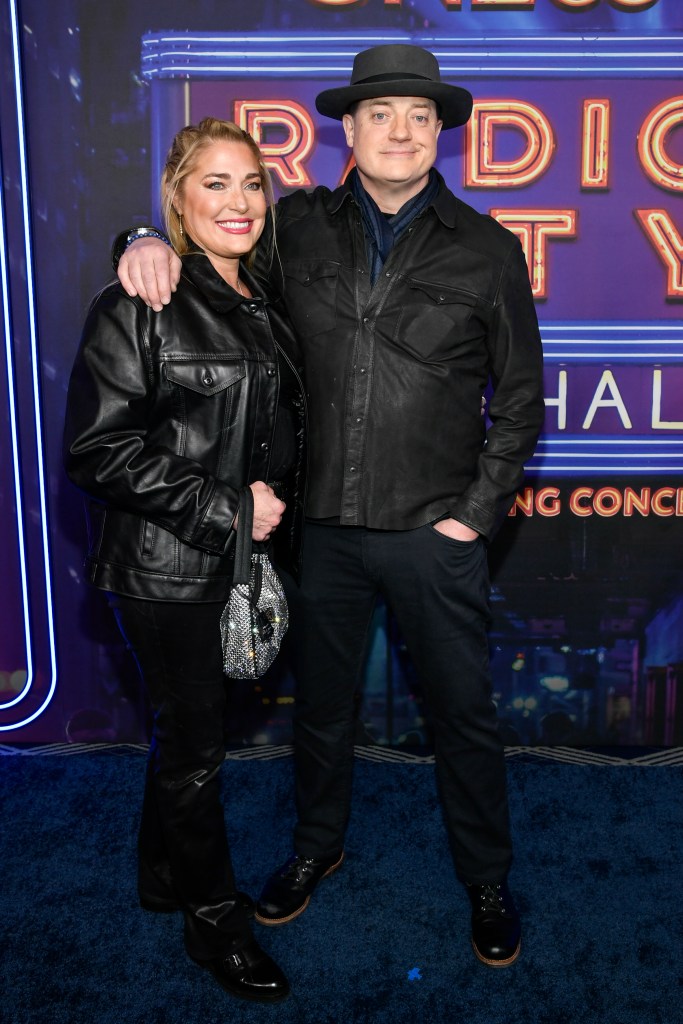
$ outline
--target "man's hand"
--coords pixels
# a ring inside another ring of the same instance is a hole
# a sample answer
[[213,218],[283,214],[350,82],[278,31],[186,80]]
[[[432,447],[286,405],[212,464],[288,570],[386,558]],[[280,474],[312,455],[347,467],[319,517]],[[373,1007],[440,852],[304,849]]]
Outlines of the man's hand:
[[435,523],[433,528],[438,532],[443,534],[449,538],[467,542],[471,542],[475,540],[480,536],[479,533],[468,526],[452,518],[448,518]]
[[279,524],[286,507],[284,503],[277,498],[272,488],[262,481],[257,481],[249,485],[254,499],[254,512],[252,538],[256,542],[267,540]]
[[170,302],[172,292],[176,289],[182,266],[180,259],[171,247],[156,237],[144,237],[132,243],[121,256],[118,267],[118,277],[126,293],[132,297],[139,295],[145,303],[157,312]]

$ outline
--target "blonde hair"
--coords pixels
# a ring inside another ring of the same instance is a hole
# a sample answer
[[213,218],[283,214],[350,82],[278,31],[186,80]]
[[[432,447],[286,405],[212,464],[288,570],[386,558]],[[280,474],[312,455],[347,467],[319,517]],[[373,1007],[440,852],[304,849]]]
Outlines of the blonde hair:
[[[182,185],[185,179],[195,168],[200,151],[215,142],[223,141],[246,144],[256,159],[262,187],[269,207],[274,238],[275,217],[274,212],[274,198],[271,177],[258,146],[250,135],[233,122],[207,116],[196,125],[185,126],[175,136],[167,156],[161,179],[161,202],[166,231],[175,250],[181,256],[191,251],[181,227],[182,221],[173,204],[177,193],[182,191]],[[247,264],[253,262],[254,249],[247,257]]]

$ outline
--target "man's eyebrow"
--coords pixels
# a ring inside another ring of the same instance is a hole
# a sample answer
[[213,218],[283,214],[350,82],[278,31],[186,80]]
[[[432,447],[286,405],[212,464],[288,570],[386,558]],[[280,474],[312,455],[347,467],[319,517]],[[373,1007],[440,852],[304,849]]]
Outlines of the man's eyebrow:
[[[392,107],[395,105],[391,99],[383,99],[379,98],[370,100],[370,106],[387,106]],[[423,109],[432,109],[433,101],[425,100],[421,100],[410,105],[412,110],[418,108]]]

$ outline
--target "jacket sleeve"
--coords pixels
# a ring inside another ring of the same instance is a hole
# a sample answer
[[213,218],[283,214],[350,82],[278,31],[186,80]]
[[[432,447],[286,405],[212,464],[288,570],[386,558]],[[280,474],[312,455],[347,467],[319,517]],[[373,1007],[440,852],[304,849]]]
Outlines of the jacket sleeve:
[[451,509],[452,516],[491,539],[507,514],[524,475],[524,465],[533,453],[544,419],[542,346],[526,263],[520,242],[516,239],[502,270],[494,311],[488,334],[488,343],[493,393],[487,410],[490,422],[484,447],[479,457],[475,478]]
[[94,499],[138,515],[165,528],[184,542],[218,555],[225,550],[238,506],[238,490],[213,476],[198,462],[181,456],[162,443],[163,429],[153,414],[156,385],[149,344],[151,313],[139,299],[130,299],[117,285],[101,294],[89,311],[70,380],[65,420],[64,451],[65,470],[73,483]]

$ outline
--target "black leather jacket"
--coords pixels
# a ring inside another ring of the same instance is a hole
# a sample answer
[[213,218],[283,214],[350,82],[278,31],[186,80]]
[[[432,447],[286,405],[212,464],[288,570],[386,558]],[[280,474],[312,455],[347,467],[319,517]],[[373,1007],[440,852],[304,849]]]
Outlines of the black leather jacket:
[[[310,440],[307,515],[316,518],[338,517],[341,524],[386,529],[413,529],[448,514],[490,538],[507,512],[523,477],[523,465],[533,452],[543,419],[541,344],[525,259],[516,236],[453,196],[439,175],[439,193],[394,246],[375,286],[371,287],[360,211],[348,186],[296,193],[278,202],[278,248],[285,276],[275,284],[283,296],[302,347],[308,401]],[[481,397],[491,379],[494,391],[488,405],[489,428],[481,414]]]
[[[138,299],[130,299],[117,283],[101,292],[88,314],[70,383],[65,431],[65,463],[69,478],[91,498],[88,507],[89,548],[86,564],[89,581],[103,589],[141,598],[161,600],[224,601],[231,583],[235,534],[231,527],[237,511],[239,487],[257,480],[269,481],[269,461],[280,388],[278,357],[296,361],[293,334],[279,307],[260,298],[244,299],[221,279],[203,254],[184,257],[182,279],[171,303],[157,314]],[[297,374],[297,393],[288,397],[298,419],[298,462],[284,482],[287,513],[277,533],[280,557],[294,571],[299,560],[303,502],[304,430],[305,408]],[[241,271],[255,295],[263,290],[253,277]]]

